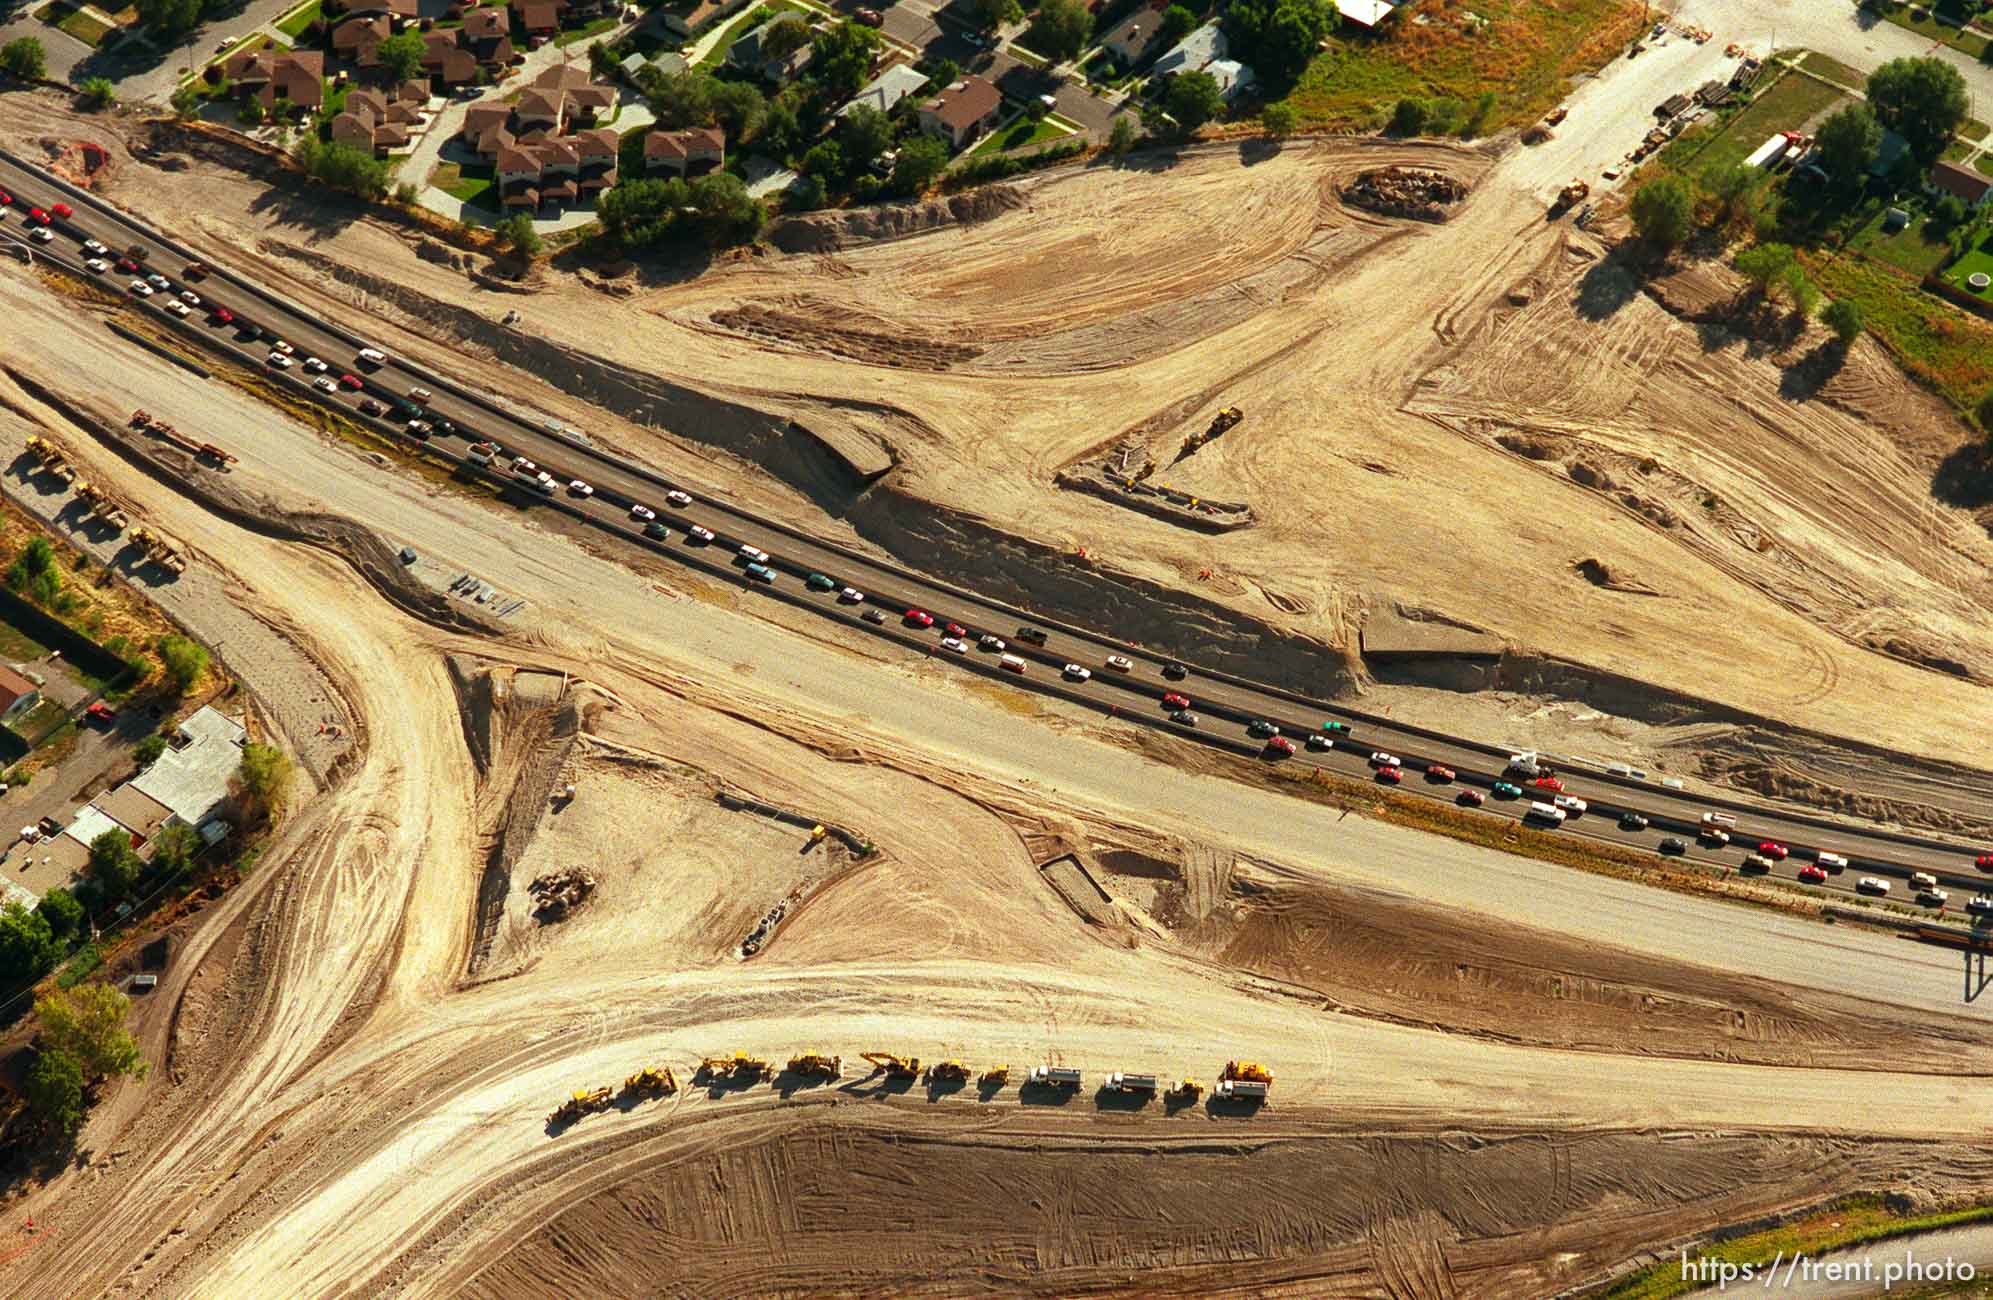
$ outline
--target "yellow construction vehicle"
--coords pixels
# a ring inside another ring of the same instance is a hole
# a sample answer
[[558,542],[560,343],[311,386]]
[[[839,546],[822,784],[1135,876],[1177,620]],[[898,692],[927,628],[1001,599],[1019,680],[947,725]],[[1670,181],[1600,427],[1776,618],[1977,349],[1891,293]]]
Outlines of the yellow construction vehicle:
[[979,1086],[988,1087],[1001,1087],[1008,1081],[1009,1067],[1006,1063],[996,1065],[984,1071],[978,1078]]
[[612,1092],[607,1086],[591,1089],[578,1089],[562,1102],[550,1118],[553,1123],[570,1123],[589,1113],[608,1109],[611,1104]]
[[1551,208],[1551,213],[1553,217],[1562,213],[1589,195],[1589,184],[1581,179],[1574,179],[1561,188]]
[[882,1071],[890,1077],[907,1078],[917,1078],[920,1072],[920,1062],[918,1058],[903,1058],[890,1053],[880,1052],[869,1052],[861,1054],[862,1058],[874,1066],[876,1071]]
[[829,1079],[842,1078],[841,1057],[814,1053],[804,1053],[792,1057],[788,1063],[788,1072],[801,1076],[819,1076]]
[[1262,1065],[1256,1062],[1235,1060],[1228,1061],[1220,1076],[1221,1080],[1230,1080],[1272,1084],[1273,1080],[1271,1073]]
[[129,519],[105,491],[87,480],[77,481],[76,490],[79,498],[84,501],[99,520],[119,532],[128,525]]
[[1239,423],[1243,417],[1241,409],[1235,406],[1225,408],[1218,412],[1203,432],[1186,435],[1175,461],[1180,461]]
[[624,1091],[635,1095],[659,1098],[673,1094],[679,1089],[674,1075],[669,1066],[661,1067],[645,1067],[628,1077],[624,1083]]
[[149,560],[171,573],[177,574],[185,571],[185,561],[174,548],[158,535],[146,527],[140,526],[130,533],[130,541],[141,550]]
[[1166,1101],[1182,1104],[1194,1103],[1202,1096],[1205,1090],[1201,1082],[1188,1078],[1182,1078],[1166,1095]]
[[770,1063],[763,1059],[751,1057],[744,1053],[737,1053],[731,1057],[704,1059],[695,1075],[695,1082],[725,1079],[752,1081],[772,1077],[773,1069]]
[[931,1084],[939,1082],[966,1082],[970,1077],[970,1070],[959,1060],[950,1059],[933,1063],[927,1070],[927,1082]]

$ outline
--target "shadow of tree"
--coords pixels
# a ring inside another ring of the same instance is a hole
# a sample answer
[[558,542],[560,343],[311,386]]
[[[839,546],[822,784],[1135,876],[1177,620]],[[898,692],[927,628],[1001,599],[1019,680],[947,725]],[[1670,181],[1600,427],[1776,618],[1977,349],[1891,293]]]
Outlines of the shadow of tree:
[[1932,479],[1932,494],[1941,503],[1962,508],[1975,509],[1993,504],[1993,450],[1983,438],[1960,445],[1941,461]]
[[1609,319],[1639,294],[1640,280],[1631,254],[1624,251],[1622,246],[1591,267],[1579,280],[1573,305],[1581,318],[1596,323]]

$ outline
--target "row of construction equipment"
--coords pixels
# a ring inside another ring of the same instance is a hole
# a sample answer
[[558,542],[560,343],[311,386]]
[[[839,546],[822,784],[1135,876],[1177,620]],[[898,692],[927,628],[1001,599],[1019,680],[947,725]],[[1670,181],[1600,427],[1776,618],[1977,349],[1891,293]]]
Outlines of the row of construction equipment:
[[1178,463],[1241,422],[1243,414],[1239,407],[1231,406],[1222,409],[1215,415],[1205,430],[1185,436],[1179,451],[1172,464]]
[[[625,1079],[621,1093],[634,1101],[662,1098],[676,1093],[679,1086],[671,1068],[665,1067],[644,1067]],[[549,1123],[557,1125],[570,1124],[587,1114],[607,1110],[614,1104],[614,1093],[610,1087],[575,1090],[550,1116]]]
[[[44,472],[66,484],[74,483],[77,495],[87,508],[84,518],[93,517],[116,533],[123,533],[130,523],[129,515],[108,492],[88,480],[78,480],[74,470],[54,445],[39,435],[30,435],[26,440],[26,448]],[[142,526],[132,530],[129,540],[152,562],[167,572],[176,575],[183,573],[187,567],[184,557],[160,535],[151,529]]]

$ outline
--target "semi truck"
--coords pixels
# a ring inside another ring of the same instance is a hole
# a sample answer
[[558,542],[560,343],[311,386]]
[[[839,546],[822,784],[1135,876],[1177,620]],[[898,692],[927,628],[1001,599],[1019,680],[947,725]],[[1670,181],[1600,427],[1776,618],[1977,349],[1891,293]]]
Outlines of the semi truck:
[[1028,1081],[1032,1085],[1073,1089],[1078,1089],[1083,1081],[1083,1072],[1076,1068],[1039,1065],[1031,1070]]

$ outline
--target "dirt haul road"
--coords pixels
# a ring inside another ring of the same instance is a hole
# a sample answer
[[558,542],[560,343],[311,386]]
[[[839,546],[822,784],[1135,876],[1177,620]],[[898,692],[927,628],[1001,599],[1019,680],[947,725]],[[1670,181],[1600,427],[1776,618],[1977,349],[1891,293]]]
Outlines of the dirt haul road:
[[[1158,770],[1002,693],[951,689],[924,667],[769,630],[726,588],[672,569],[633,578],[567,537],[430,480],[377,467],[224,389],[182,381],[139,353],[107,374],[89,367],[89,323],[4,268],[8,354],[38,342],[33,379],[114,413],[150,391],[161,415],[239,452],[229,488],[351,514],[419,547],[431,567],[480,569],[531,601],[508,644],[443,632],[399,615],[331,557],[226,526],[106,454],[46,407],[18,406],[135,507],[233,577],[244,605],[294,630],[346,697],[364,752],[350,780],[306,807],[240,893],[190,927],[141,1027],[156,1073],[83,1135],[89,1161],[18,1204],[47,1234],[2,1275],[17,1295],[624,1291],[659,1246],[616,1218],[643,1184],[704,1185],[660,1215],[666,1227],[787,1253],[740,1285],[866,1290],[881,1274],[835,1267],[861,1239],[796,1220],[826,1194],[872,1205],[878,1142],[921,1136],[891,1163],[909,1196],[967,1178],[1019,1191],[1091,1151],[1159,1173],[1158,1197],[1060,1206],[1039,1228],[1052,1253],[1005,1265],[1055,1287],[1175,1269],[1189,1286],[1302,1260],[1357,1280],[1453,1268],[1521,1293],[1605,1266],[1645,1241],[1879,1180],[1940,1196],[1984,1190],[1985,1158],[1950,1143],[1993,1122],[1975,1075],[1991,1043],[1942,1000],[1957,976],[1931,967],[1932,1011],[1825,997],[1721,968],[1810,970],[1857,988],[1902,946],[1849,933],[1830,968],[1777,917],[1716,912],[1745,938],[1738,953],[1654,961],[1615,952],[1621,884],[1560,874],[1583,948],[1555,950],[1525,934],[1474,954],[1471,969],[1424,985],[1417,1025],[1390,1003],[1407,978],[1394,943],[1340,971],[1319,970],[1320,926],[1349,909],[1378,924],[1380,899],[1316,888],[1402,873],[1417,836],[1205,783],[1176,797],[1158,833]],[[548,1134],[545,1114],[571,1088],[739,1047],[769,1056],[873,1046],[1024,1065],[1040,1059],[1204,1075],[1241,1050],[1263,1055],[1280,1079],[1276,1108],[1260,1117],[1117,1115],[1082,1097],[1055,1111],[848,1085],[834,1113],[771,1110],[780,1094],[690,1091]],[[1252,1247],[1206,1189],[1270,1139],[1354,1174],[1351,1127],[1398,1148],[1392,1198],[1292,1220]],[[467,980],[484,867],[497,858],[525,873],[582,863],[601,878],[599,910],[547,931],[502,918],[524,947],[500,951],[488,979]],[[863,868],[797,853],[799,834],[711,810],[718,783],[861,828],[884,852]],[[1116,904],[1102,925],[1080,921],[1036,864],[1092,848]],[[773,944],[750,965],[732,960],[744,886],[766,904],[822,874]],[[1536,1164],[1457,1166],[1463,1126],[1510,1152],[1548,1143],[1553,1195],[1517,1202]],[[885,1276],[906,1287],[960,1265],[954,1241],[903,1230]],[[1300,846],[1285,870],[1247,866],[1210,847],[1250,841],[1287,820]],[[1707,933],[1708,905],[1646,895],[1655,945]],[[501,842],[512,807],[545,809],[552,765],[580,787],[576,807],[526,817],[527,843]],[[1432,879],[1498,876],[1505,858],[1444,845]],[[1626,1130],[1730,1130],[1682,1160]],[[1166,1214],[1201,1244],[1176,1255],[1143,1245]],[[1457,918],[1425,908],[1418,942],[1448,952]],[[923,736],[894,721],[919,691],[943,725]],[[1525,1009],[1503,1015],[1445,988],[1486,984]],[[572,706],[575,746],[537,753],[562,731],[530,718]],[[1598,1212],[1606,1188],[1628,1188],[1622,1214]],[[1806,1068],[1816,1058],[1889,1071]]]

